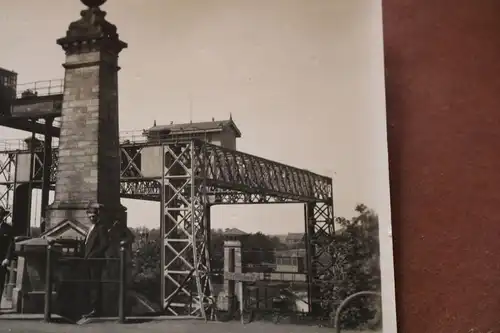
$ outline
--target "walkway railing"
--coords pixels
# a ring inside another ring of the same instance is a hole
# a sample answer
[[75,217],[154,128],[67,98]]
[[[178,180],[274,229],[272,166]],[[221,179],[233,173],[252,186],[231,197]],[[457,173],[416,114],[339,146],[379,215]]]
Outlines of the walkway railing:
[[18,84],[16,90],[16,97],[17,99],[35,96],[47,96],[54,95],[63,94],[64,84],[64,79],[54,79],[50,80],[39,81],[21,84]]
[[[170,141],[174,141],[178,138],[184,141],[190,140],[190,138],[183,135],[165,135],[164,137],[156,136],[152,139],[150,136],[149,139],[143,130],[136,130],[134,131],[120,131],[119,136],[120,144],[124,145],[131,144],[131,145],[144,143],[149,142],[159,142],[167,140]],[[28,147],[24,139],[16,138],[18,139],[4,139],[0,140],[0,153],[5,152],[23,150],[28,150]],[[53,149],[58,147],[58,138],[53,138],[52,145]],[[60,128],[60,121],[57,117],[54,121],[53,125]],[[43,135],[39,135],[40,139],[43,140]],[[198,138],[197,136],[192,138]]]

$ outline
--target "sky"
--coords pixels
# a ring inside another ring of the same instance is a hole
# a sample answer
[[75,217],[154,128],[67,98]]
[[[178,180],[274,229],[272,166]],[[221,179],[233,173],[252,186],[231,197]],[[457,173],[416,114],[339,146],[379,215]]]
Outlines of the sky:
[[[353,216],[356,203],[364,203],[375,210],[386,223],[390,221],[385,111],[381,1],[361,0],[146,0],[109,0],[102,8],[108,12],[107,19],[117,25],[120,38],[130,45],[120,54],[119,90],[121,131],[140,131],[151,126],[155,120],[161,124],[228,119],[230,114],[243,134],[236,144],[238,150],[310,170],[333,178],[335,216]],[[0,46],[0,66],[19,72],[18,83],[63,78],[64,52],[55,40],[63,36],[70,22],[78,19],[80,10],[85,7],[77,0],[51,0],[49,7],[46,0],[0,0]],[[303,231],[303,207],[299,205],[261,205],[257,206],[218,206],[213,209],[212,224],[215,228],[235,227],[248,232],[262,231],[275,234]],[[128,211],[128,226],[159,227],[159,204],[122,200]],[[29,137],[29,133],[0,128],[0,139]],[[33,196],[39,201],[39,193]]]

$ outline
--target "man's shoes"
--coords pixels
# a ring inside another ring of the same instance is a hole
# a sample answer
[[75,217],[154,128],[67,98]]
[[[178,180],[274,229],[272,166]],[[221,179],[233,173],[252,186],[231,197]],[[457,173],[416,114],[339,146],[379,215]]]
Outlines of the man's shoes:
[[86,318],[95,318],[100,316],[98,312],[98,311],[94,310],[96,309],[93,310],[87,314],[86,314],[81,317]]

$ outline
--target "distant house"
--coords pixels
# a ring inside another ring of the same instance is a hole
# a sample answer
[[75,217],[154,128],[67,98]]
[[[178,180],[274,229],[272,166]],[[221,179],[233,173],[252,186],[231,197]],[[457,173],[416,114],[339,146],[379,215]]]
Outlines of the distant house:
[[291,273],[304,272],[306,265],[306,249],[293,249],[289,250],[276,251],[275,255],[275,259],[276,265],[275,272],[289,272]]
[[238,240],[245,236],[249,235],[249,234],[239,229],[235,228],[227,228],[223,231],[223,235],[225,239],[233,239]]
[[305,233],[289,233],[287,234],[275,235],[280,241],[282,243],[286,245],[287,247],[292,248],[297,247],[295,246],[304,244],[305,237]]

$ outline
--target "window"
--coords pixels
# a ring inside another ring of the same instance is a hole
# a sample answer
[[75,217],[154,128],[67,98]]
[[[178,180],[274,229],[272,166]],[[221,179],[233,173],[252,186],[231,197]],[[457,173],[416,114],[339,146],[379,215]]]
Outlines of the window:
[[16,79],[16,77],[15,76],[11,76],[9,79],[8,85],[12,88],[15,88],[17,84]]

